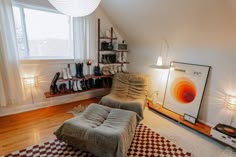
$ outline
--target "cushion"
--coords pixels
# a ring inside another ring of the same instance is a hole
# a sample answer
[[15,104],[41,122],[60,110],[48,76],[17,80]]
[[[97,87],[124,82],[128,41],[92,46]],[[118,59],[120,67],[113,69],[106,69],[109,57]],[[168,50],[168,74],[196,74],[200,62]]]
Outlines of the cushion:
[[113,109],[108,107],[96,104],[90,104],[84,112],[78,116],[68,120],[64,122],[64,124],[54,133],[58,139],[63,141],[70,145],[80,148],[81,150],[88,151],[100,157],[115,157],[113,156],[125,157],[132,142],[134,135],[137,122],[136,119],[136,114],[135,112],[117,109]]
[[99,103],[108,107],[124,109],[136,112],[138,116],[138,120],[142,119],[143,117],[143,110],[145,106],[146,102],[145,101],[147,93],[148,83],[148,79],[147,77],[143,75],[135,74],[117,73],[114,77],[111,91],[109,95],[103,97]]

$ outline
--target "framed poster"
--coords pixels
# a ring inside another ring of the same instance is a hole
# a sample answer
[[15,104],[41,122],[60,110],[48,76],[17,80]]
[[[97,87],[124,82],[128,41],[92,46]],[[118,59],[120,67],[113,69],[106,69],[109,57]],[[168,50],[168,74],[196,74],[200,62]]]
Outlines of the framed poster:
[[210,66],[191,64],[188,63],[174,62],[175,61],[171,62],[171,67],[169,73],[167,85],[164,100],[163,107],[174,112],[183,116],[186,114],[191,116],[197,119],[204,91],[210,68]]

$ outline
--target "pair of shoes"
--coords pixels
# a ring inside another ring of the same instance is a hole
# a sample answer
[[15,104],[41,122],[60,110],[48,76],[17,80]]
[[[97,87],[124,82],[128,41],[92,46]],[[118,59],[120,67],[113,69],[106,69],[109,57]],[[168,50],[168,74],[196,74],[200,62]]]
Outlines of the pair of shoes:
[[67,87],[65,83],[63,83],[59,85],[59,89],[60,93],[67,93],[68,89],[67,91]]
[[110,77],[106,77],[102,78],[102,87],[105,88],[110,88],[112,85],[112,78]]
[[55,74],[50,86],[50,92],[49,90],[50,94],[54,95],[52,94],[55,94],[59,93],[59,91],[57,87],[57,83],[56,85],[58,79],[60,75],[60,72],[58,72]]
[[72,85],[73,83],[72,87],[73,85],[73,90],[74,92],[81,91],[82,91],[80,80],[73,80],[73,81]]
[[102,79],[100,78],[96,78],[94,82],[94,88],[102,88],[103,87],[102,84]]
[[70,68],[62,68],[62,78],[65,79],[72,79],[71,72],[70,73]]
[[79,78],[84,78],[83,69],[83,63],[77,63],[76,66],[76,77]]
[[106,54],[102,55],[102,61],[101,59],[102,63],[113,63],[117,62],[116,55],[117,54]]

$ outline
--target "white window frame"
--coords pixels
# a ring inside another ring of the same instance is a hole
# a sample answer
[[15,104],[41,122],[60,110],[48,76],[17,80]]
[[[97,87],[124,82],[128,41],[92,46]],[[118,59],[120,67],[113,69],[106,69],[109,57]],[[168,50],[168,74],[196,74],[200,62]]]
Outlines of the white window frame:
[[51,57],[47,56],[35,56],[31,57],[29,54],[29,50],[28,39],[27,34],[25,17],[24,8],[29,9],[31,9],[41,11],[54,13],[64,15],[54,9],[50,9],[50,8],[33,5],[17,2],[15,1],[13,5],[14,7],[18,7],[20,10],[20,15],[22,24],[22,28],[24,32],[23,31],[24,44],[26,49],[25,52],[27,55],[26,57],[20,58],[21,61],[38,60],[73,60],[75,56],[74,55],[74,45],[73,28],[73,18],[69,18],[70,22],[70,31],[69,29],[70,35],[70,44],[71,56],[73,58],[63,57],[65,56],[60,56],[56,57],[56,56]]

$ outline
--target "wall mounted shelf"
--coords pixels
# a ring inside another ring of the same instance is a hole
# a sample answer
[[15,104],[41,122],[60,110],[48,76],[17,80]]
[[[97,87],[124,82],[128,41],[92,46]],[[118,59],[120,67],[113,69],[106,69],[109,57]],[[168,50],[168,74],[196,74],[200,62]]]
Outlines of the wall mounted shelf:
[[111,88],[92,88],[92,89],[75,92],[71,91],[66,91],[68,92],[64,93],[50,94],[49,92],[45,92],[44,94],[46,98],[50,98],[54,97],[63,96],[67,95],[74,94],[82,93],[90,91],[94,91],[98,90],[99,91],[100,90],[109,89]]

